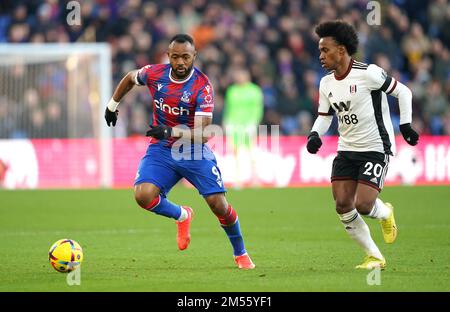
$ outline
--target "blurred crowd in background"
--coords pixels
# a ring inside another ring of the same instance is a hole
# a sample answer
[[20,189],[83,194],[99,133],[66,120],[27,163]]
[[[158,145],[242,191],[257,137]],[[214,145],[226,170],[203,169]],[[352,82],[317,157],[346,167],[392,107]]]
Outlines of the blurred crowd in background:
[[[318,39],[314,32],[315,24],[340,17],[355,26],[359,36],[360,44],[356,59],[368,63],[374,63],[382,67],[391,75],[411,88],[413,92],[413,125],[421,134],[450,135],[450,6],[446,0],[409,0],[377,1],[381,6],[381,25],[368,25],[367,16],[372,10],[367,9],[368,1],[358,0],[245,0],[223,1],[194,0],[190,1],[174,0],[147,1],[141,0],[115,1],[111,0],[79,1],[81,10],[81,25],[68,25],[66,18],[70,11],[65,8],[68,1],[49,0],[43,1],[2,1],[0,16],[0,42],[18,43],[23,42],[108,42],[112,49],[113,89],[128,71],[150,64],[167,62],[166,51],[169,39],[176,33],[188,33],[193,36],[199,53],[196,66],[209,76],[215,90],[215,104],[214,123],[222,125],[227,112],[227,90],[237,83],[235,73],[246,71],[250,80],[244,83],[256,85],[262,92],[260,124],[279,125],[283,135],[308,135],[317,113],[319,79],[325,74],[318,60]],[[152,112],[150,95],[145,87],[127,96],[121,105],[120,117],[126,126],[125,134],[129,136],[145,134]],[[39,122],[44,126],[63,111],[55,101],[47,102],[36,98],[36,93],[31,92],[27,97],[42,107],[42,114],[33,118],[30,122]],[[398,130],[399,112],[396,98],[388,97],[395,129]],[[0,93],[0,125],[6,113],[1,107],[7,96]],[[29,137],[46,137],[43,133],[29,132]],[[334,122],[329,134],[336,134],[336,123]],[[67,136],[63,130],[58,136]]]

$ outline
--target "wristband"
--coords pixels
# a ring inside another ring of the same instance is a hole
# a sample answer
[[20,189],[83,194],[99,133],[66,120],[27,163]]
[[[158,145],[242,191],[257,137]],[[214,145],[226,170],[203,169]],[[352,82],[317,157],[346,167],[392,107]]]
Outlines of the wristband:
[[112,97],[107,105],[108,109],[112,112],[115,112],[116,111],[118,106],[120,102],[116,102]]

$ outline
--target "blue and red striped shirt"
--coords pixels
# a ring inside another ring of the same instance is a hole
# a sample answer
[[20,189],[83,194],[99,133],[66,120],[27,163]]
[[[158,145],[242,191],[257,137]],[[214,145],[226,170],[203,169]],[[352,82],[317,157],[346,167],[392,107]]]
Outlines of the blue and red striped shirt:
[[[140,85],[146,85],[148,88],[153,100],[153,125],[166,125],[172,127],[179,125],[185,125],[192,129],[194,126],[194,116],[208,116],[212,117],[214,106],[214,92],[211,84],[207,76],[198,69],[194,67],[188,77],[183,80],[175,80],[170,76],[171,70],[170,64],[153,64],[142,67],[138,72],[136,78],[136,83]],[[152,138],[151,143],[157,143],[157,139]],[[168,144],[173,143],[173,140],[169,140]]]

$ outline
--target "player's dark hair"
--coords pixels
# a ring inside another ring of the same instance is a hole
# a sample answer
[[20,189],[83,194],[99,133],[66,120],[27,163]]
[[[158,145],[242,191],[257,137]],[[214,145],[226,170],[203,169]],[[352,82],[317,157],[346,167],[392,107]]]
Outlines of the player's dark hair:
[[169,43],[170,44],[175,41],[175,42],[182,43],[188,42],[192,45],[194,45],[194,41],[192,37],[190,35],[186,34],[175,34],[177,35],[173,36]]
[[324,22],[318,25],[315,29],[316,34],[321,38],[326,37],[332,37],[339,45],[344,45],[347,51],[350,56],[356,53],[359,41],[355,30],[353,26],[344,21],[340,20],[336,20],[334,21],[330,21]]

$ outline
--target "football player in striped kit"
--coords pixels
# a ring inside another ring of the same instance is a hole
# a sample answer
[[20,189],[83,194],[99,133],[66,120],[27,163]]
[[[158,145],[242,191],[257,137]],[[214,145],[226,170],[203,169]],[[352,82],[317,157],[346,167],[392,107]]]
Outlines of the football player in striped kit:
[[333,162],[331,178],[332,189],[336,210],[348,234],[363,248],[367,255],[362,264],[355,266],[362,269],[385,268],[386,260],[373,240],[367,225],[361,216],[371,217],[380,220],[383,236],[386,243],[393,243],[397,236],[397,228],[392,205],[381,200],[379,194],[383,187],[390,157],[395,154],[394,130],[390,117],[387,95],[397,96],[400,110],[400,130],[407,143],[414,145],[418,144],[419,135],[411,128],[412,112],[412,94],[409,88],[389,75],[381,68],[374,64],[367,64],[356,61],[352,57],[357,50],[358,38],[355,29],[349,24],[340,20],[321,23],[314,29],[319,38],[320,61],[324,69],[331,71],[320,80],[318,116],[308,137],[307,150],[315,155],[323,143],[320,138],[326,133],[332,121],[332,115],[337,114],[339,138],[338,142],[337,155]]
[[[214,105],[214,93],[208,77],[193,65],[197,55],[193,38],[186,34],[178,34],[171,39],[168,49],[169,64],[151,64],[130,72],[121,80],[105,110],[105,118],[108,126],[116,126],[119,102],[135,85],[147,86],[153,100],[153,122],[146,134],[151,138],[147,151],[140,163],[135,180],[135,199],[139,206],[156,214],[176,220],[177,228],[177,242],[179,250],[185,250],[191,241],[190,226],[193,215],[193,208],[175,204],[168,200],[167,196],[172,187],[183,177],[196,187],[220,222],[233,248],[234,260],[239,269],[254,269],[255,265],[246,251],[237,213],[226,198],[222,177],[213,153],[205,143],[208,139],[204,129],[211,124]],[[181,148],[183,157],[178,158]],[[185,144],[177,145],[179,140]]]

